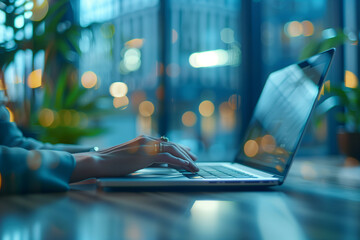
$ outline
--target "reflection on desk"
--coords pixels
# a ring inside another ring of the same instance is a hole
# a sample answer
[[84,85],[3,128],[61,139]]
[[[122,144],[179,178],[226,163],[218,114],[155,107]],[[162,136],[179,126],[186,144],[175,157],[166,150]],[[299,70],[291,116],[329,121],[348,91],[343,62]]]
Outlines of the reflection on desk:
[[[73,185],[71,191],[61,194],[37,194],[18,196],[4,196],[0,198],[0,239],[357,239],[360,235],[360,186],[353,183],[349,185],[338,181],[334,174],[339,173],[345,169],[332,164],[338,160],[331,160],[332,167],[318,165],[311,161],[296,160],[292,170],[284,185],[259,191],[201,192],[116,192],[109,193],[97,191],[93,184]],[[314,170],[305,172],[304,167]]]

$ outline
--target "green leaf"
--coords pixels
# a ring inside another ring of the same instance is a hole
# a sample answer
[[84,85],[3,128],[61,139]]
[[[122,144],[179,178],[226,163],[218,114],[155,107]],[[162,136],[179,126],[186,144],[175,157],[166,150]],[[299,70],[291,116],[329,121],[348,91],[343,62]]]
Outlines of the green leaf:
[[55,101],[55,109],[58,110],[62,109],[63,107],[63,99],[66,85],[67,81],[67,78],[68,72],[69,71],[65,70],[63,71],[62,71],[58,79],[57,78]]

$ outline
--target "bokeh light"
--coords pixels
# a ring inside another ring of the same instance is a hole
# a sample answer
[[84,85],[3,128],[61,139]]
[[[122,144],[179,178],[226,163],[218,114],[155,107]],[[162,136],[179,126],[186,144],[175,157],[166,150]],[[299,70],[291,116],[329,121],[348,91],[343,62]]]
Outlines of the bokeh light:
[[122,96],[124,97],[115,97],[113,100],[113,106],[116,108],[121,108],[125,109],[129,103],[129,100],[127,96]]
[[25,22],[24,17],[23,15],[21,15],[17,16],[14,20],[14,26],[19,29],[23,27]]
[[6,107],[7,111],[8,109],[9,115],[9,120],[10,122],[14,122],[14,114],[10,108]]
[[201,115],[205,117],[209,117],[213,114],[215,109],[214,105],[211,101],[207,100],[206,100],[202,102],[201,102],[199,106],[199,111]]
[[93,88],[97,83],[97,76],[94,72],[90,71],[88,71],[84,73],[81,78],[81,82],[84,88]]
[[222,127],[226,130],[233,130],[236,124],[235,112],[234,111],[228,102],[224,102],[219,106],[220,118],[220,122]]
[[126,42],[125,45],[128,48],[138,48],[138,49],[142,48],[142,47],[144,43],[144,39],[140,38],[135,38],[137,39],[133,39]]
[[139,113],[144,117],[150,117],[154,112],[155,108],[152,102],[148,101],[144,101],[140,103],[139,108]]
[[347,70],[345,73],[345,86],[349,88],[356,88],[358,85],[358,79],[356,75],[352,72]]
[[275,149],[276,147],[276,142],[273,136],[269,135],[265,135],[261,140],[261,147],[264,151],[268,153],[272,153]]
[[283,172],[284,170],[284,168],[282,166],[278,165],[275,166],[275,167],[278,172]]
[[197,120],[196,114],[195,113],[191,111],[189,111],[185,112],[182,116],[182,122],[185,126],[190,127],[194,126],[196,124]]
[[235,39],[234,38],[234,31],[230,28],[225,28],[223,29],[222,29],[220,33],[221,39],[223,42],[228,44],[233,43]]
[[27,85],[31,88],[36,88],[41,87],[42,83],[42,71],[41,69],[37,69],[30,73],[27,80]]
[[257,142],[254,140],[249,140],[245,143],[244,147],[244,151],[245,155],[249,157],[253,157],[256,156],[259,150],[259,146]]
[[314,31],[314,26],[312,22],[307,20],[306,20],[302,22],[303,30],[303,35],[305,36],[309,36],[313,35]]
[[45,108],[41,110],[39,114],[39,122],[41,126],[45,127],[49,127],[54,123],[55,117],[54,113],[51,109]]
[[49,8],[49,5],[47,0],[33,0],[34,6],[33,4],[32,13],[33,13],[31,19],[33,21],[39,21],[43,20],[48,12]]
[[139,69],[141,65],[141,53],[139,49],[135,48],[129,48],[124,54],[124,64],[125,68],[129,71],[135,71]]
[[29,169],[34,171],[39,169],[41,167],[42,163],[42,157],[40,152],[38,151],[36,151],[32,150],[34,151],[29,151],[27,157],[27,164]]
[[176,30],[174,29],[172,29],[172,42],[173,44],[177,42],[176,41],[178,40],[178,34]]
[[240,107],[241,97],[239,95],[235,94],[234,94],[230,96],[228,100],[228,103],[231,109],[234,110],[238,109]]
[[111,96],[116,97],[122,97],[126,95],[128,91],[128,88],[126,84],[122,82],[115,82],[111,84],[109,89]]
[[201,130],[203,134],[208,135],[205,137],[210,137],[215,134],[216,126],[216,119],[213,117],[208,117],[206,118],[201,118]]
[[305,162],[301,164],[300,172],[304,179],[311,180],[316,178],[317,177],[317,173],[313,166],[314,165],[310,162]]
[[229,64],[229,55],[228,51],[222,49],[218,49],[218,50],[207,51],[194,53],[190,55],[189,60],[190,65],[195,68],[210,67],[220,66],[224,66]]
[[291,37],[297,37],[303,34],[303,26],[300,22],[296,21],[294,21],[287,23],[285,26],[285,33],[286,33]]

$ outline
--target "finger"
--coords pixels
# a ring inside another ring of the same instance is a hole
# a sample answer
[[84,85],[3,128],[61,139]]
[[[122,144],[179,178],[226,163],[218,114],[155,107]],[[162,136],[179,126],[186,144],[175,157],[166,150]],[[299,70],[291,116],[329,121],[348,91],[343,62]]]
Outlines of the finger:
[[171,142],[164,142],[161,138],[157,138],[149,136],[146,137],[148,138],[155,141],[160,142],[162,142],[175,145],[182,150],[183,154],[187,155],[190,158],[194,161],[198,160],[197,159],[197,156],[192,153],[191,154],[190,148],[182,146],[182,145]]
[[177,157],[181,158],[185,160],[192,161],[192,160],[188,154],[187,154],[180,148],[176,145],[175,144],[162,142],[162,144],[161,142],[163,152],[168,152]]
[[164,152],[168,152],[176,157],[181,158],[190,162],[191,165],[196,166],[192,159],[180,148],[175,144],[169,143],[162,143]]
[[192,153],[190,148],[186,146],[180,145],[182,144],[176,144],[182,149],[191,157],[193,161],[196,161],[198,157],[194,154]]
[[181,158],[179,158],[167,152],[168,153],[162,153],[158,154],[155,156],[153,156],[153,159],[154,163],[165,163],[177,166],[183,168],[188,171],[195,172],[199,171],[198,167],[191,161],[188,161]]

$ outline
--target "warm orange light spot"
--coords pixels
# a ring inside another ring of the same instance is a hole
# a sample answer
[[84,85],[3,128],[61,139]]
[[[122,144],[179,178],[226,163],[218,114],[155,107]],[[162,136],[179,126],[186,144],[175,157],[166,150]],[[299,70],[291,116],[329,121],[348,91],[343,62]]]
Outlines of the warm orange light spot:
[[289,35],[289,36],[294,37],[301,36],[299,35],[303,34],[303,26],[300,22],[296,21],[294,21],[290,22],[287,26],[287,29],[286,30]]
[[156,97],[160,100],[164,99],[164,89],[163,85],[160,85],[156,90]]
[[223,102],[219,107],[221,126],[226,130],[232,130],[235,126],[236,121],[235,114],[234,110],[233,109],[234,106],[230,105],[229,102]]
[[229,106],[230,106],[232,110],[237,110],[235,109],[239,108],[241,99],[239,95],[235,94],[234,94],[230,96],[228,100]]
[[258,143],[256,141],[252,140],[248,140],[245,144],[244,147],[244,151],[245,155],[249,157],[253,157],[258,153],[259,149]]
[[6,87],[5,83],[3,79],[0,79],[0,90],[6,90]]
[[313,35],[314,31],[314,26],[312,22],[307,20],[306,20],[302,22],[303,30],[303,35],[305,36],[309,36]]
[[209,117],[213,114],[215,109],[214,105],[211,101],[207,100],[206,100],[202,102],[201,102],[199,106],[199,111],[201,115],[205,117]]
[[156,65],[156,75],[158,76],[162,76],[164,73],[164,67],[163,63],[159,62],[157,62]]
[[142,47],[144,43],[144,39],[142,38],[135,38],[137,39],[133,39],[126,42],[125,45],[128,48],[142,48]]
[[84,88],[93,88],[97,83],[97,76],[94,72],[90,71],[88,71],[84,73],[81,78],[81,82]]
[[172,43],[174,44],[178,39],[178,34],[176,30],[174,29],[172,29]]
[[261,148],[266,152],[271,153],[275,150],[276,146],[276,142],[273,136],[269,135],[265,135],[261,140]]
[[36,70],[35,70],[29,74],[27,81],[27,85],[31,88],[36,88],[41,87],[42,83],[42,70],[40,69]]
[[345,73],[345,87],[352,88],[356,88],[358,85],[358,79],[356,75],[352,72],[347,70]]
[[27,164],[29,169],[34,171],[39,169],[41,166],[42,162],[42,158],[40,152],[36,151],[30,151],[27,156]]
[[278,172],[283,172],[284,170],[282,166],[278,165],[275,166],[275,167]]
[[115,82],[113,83],[112,83],[109,90],[111,95],[114,97],[122,97],[126,95],[128,91],[128,88],[126,84],[122,82]]
[[41,110],[39,114],[39,121],[40,125],[44,127],[48,127],[52,125],[54,121],[55,118],[54,113],[52,110],[45,108]]
[[33,12],[31,19],[33,21],[39,21],[43,20],[48,12],[49,9],[49,5],[47,0],[33,0],[33,5],[32,14]]
[[129,104],[129,100],[127,96],[122,96],[124,97],[114,98],[113,101],[113,106],[116,108],[125,107]]
[[154,112],[155,108],[152,102],[148,101],[144,101],[140,103],[139,108],[139,112],[142,116],[146,117],[150,117]]
[[0,172],[0,189],[1,191],[2,183],[2,177]]
[[10,122],[14,122],[14,115],[10,108],[6,107],[7,111],[8,109],[9,115],[9,120]]
[[197,118],[195,113],[191,111],[189,111],[185,112],[182,116],[182,122],[185,126],[190,127],[194,126],[196,124]]
[[216,121],[214,117],[206,117],[201,119],[201,129],[203,133],[209,136],[214,134],[216,129]]

